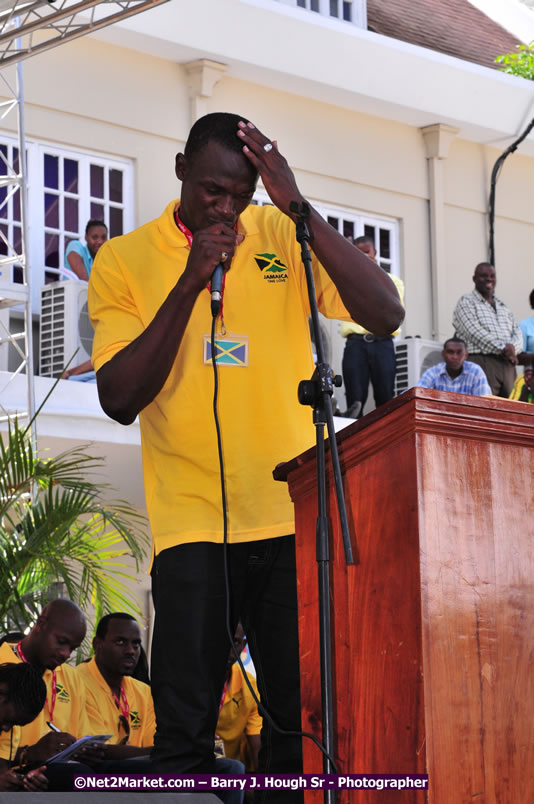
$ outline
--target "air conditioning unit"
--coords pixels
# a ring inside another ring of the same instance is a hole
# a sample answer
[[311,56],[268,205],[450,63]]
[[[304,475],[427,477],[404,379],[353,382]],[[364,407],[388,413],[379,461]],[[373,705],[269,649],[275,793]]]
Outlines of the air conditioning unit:
[[437,342],[416,337],[414,338],[406,338],[395,341],[396,361],[395,395],[399,394],[416,385],[424,371],[441,361],[442,344]]
[[40,375],[51,377],[59,377],[72,357],[71,368],[89,360],[91,356],[93,337],[93,330],[88,313],[88,283],[77,280],[61,280],[43,286],[41,290],[40,362]]

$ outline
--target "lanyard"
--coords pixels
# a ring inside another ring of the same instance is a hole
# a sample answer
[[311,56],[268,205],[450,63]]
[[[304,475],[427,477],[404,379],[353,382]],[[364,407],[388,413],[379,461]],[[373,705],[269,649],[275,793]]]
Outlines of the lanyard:
[[[193,241],[193,234],[185,224],[181,220],[179,216],[179,208],[175,212],[175,220],[176,224],[187,240],[190,249]],[[223,274],[220,304],[220,311],[221,321],[224,321],[223,316],[223,301],[226,277],[226,270]],[[211,282],[209,282],[207,286],[208,291],[211,292]],[[237,230],[235,226],[233,230]]]
[[[57,684],[56,669],[52,670],[51,691],[51,703],[49,704],[47,695],[46,704],[49,714],[49,718],[51,722],[53,719],[53,714],[55,706],[57,691]],[[29,663],[23,652],[22,647],[22,642],[20,641],[16,647],[16,652],[20,659],[25,663]]]
[[121,714],[125,717],[127,722],[129,722],[129,705],[122,684],[120,686],[120,700],[112,689],[112,692],[115,703]]

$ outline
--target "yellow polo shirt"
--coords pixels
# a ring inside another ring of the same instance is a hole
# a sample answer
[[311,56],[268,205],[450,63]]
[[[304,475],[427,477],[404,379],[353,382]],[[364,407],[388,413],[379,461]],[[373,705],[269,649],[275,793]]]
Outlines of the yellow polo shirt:
[[[36,719],[24,727],[16,726],[9,732],[1,732],[0,737],[0,759],[13,759],[19,746],[34,745],[39,739],[50,731],[46,721],[51,721],[63,732],[69,733],[77,739],[92,733],[86,711],[86,701],[85,686],[73,667],[63,663],[56,668],[56,697],[53,713],[50,712],[52,697],[52,670],[46,670],[43,676],[47,690],[47,697],[45,705]],[[11,645],[4,643],[0,648],[0,662],[21,662],[14,653]]]
[[[365,334],[370,332],[360,325],[351,321],[347,322],[341,323],[340,330],[341,335],[346,338],[350,334]],[[404,307],[404,283],[400,278],[392,274],[388,274],[398,291],[401,303]],[[391,334],[393,337],[398,335],[400,332],[400,328]]]
[[[298,381],[309,378],[314,370],[308,323],[309,308],[304,271],[292,221],[275,208],[250,205],[240,217],[237,230],[244,235],[226,277],[223,300],[224,320],[228,336],[219,365],[219,414],[223,443],[230,542],[241,542],[281,536],[294,532],[293,508],[286,484],[273,481],[272,472],[277,463],[293,458],[315,442],[311,409],[297,403]],[[212,411],[213,371],[205,343],[211,327],[210,295],[207,290],[198,296],[171,371],[159,395],[140,414],[146,503],[156,552],[181,543],[224,540],[216,430]],[[178,202],[171,202],[160,217],[129,234],[108,241],[99,250],[92,269],[89,286],[89,310],[95,330],[92,358],[96,371],[144,331],[184,271],[189,253],[186,237],[175,224],[174,212]],[[314,260],[313,269],[319,310],[330,318],[351,319],[326,271]]]
[[[76,668],[76,672],[85,684],[87,697],[87,710],[92,734],[113,734],[108,743],[115,744],[121,742],[125,735],[125,731],[119,723],[119,713],[112,691],[100,672],[94,658],[87,662],[79,664]],[[153,703],[150,686],[140,681],[124,675],[122,683],[129,709],[130,732],[128,744],[139,747],[152,747],[156,725]]]
[[[509,399],[517,401],[521,401],[521,397],[523,390],[525,387],[525,380],[523,375],[521,375],[516,378],[512,390],[509,396]],[[528,401],[528,393],[527,395],[527,400],[522,401]]]
[[[216,732],[224,741],[225,753],[226,757],[243,761],[249,770],[249,753],[246,735],[259,735],[262,727],[262,718],[259,714],[256,702],[243,678],[241,669],[237,661],[232,667],[232,672],[223,703],[219,715]],[[258,698],[259,696],[256,680],[251,674],[247,675]]]

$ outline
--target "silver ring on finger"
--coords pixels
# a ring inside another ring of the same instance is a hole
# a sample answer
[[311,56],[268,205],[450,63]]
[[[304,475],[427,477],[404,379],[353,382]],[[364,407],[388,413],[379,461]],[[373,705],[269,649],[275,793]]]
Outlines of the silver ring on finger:
[[264,151],[266,152],[270,152],[273,148],[273,146],[271,142],[267,142],[263,147]]

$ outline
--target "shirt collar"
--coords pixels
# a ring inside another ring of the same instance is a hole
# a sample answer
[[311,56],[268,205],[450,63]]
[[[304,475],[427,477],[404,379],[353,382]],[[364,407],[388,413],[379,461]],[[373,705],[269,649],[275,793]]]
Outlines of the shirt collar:
[[451,381],[453,381],[457,379],[462,376],[464,369],[465,362],[464,365],[463,363],[460,373],[456,376],[458,377],[451,377],[447,370],[446,364],[447,363],[443,362],[442,367],[440,371],[440,376],[446,376]]
[[[492,306],[490,302],[475,288],[473,291],[473,295],[481,301]],[[499,298],[495,295],[494,296],[494,302],[497,304],[502,304],[502,303]]]

